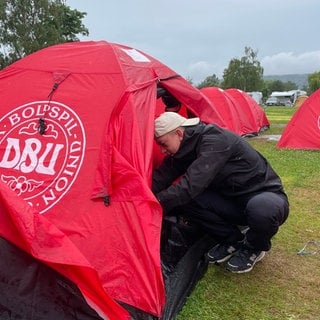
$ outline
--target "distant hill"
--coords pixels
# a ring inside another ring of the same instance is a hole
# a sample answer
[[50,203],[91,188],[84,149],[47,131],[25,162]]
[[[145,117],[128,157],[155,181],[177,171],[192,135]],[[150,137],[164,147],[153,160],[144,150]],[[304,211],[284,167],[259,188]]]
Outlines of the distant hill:
[[273,75],[263,76],[264,80],[279,80],[283,82],[287,82],[290,81],[297,84],[298,88],[296,89],[303,89],[303,88],[308,86],[308,75],[310,74],[289,74],[285,75]]

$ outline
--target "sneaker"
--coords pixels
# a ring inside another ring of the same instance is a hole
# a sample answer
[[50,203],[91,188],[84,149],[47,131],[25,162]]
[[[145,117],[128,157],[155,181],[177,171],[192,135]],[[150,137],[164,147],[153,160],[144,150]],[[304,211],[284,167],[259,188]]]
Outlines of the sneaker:
[[242,247],[229,261],[226,267],[226,271],[227,270],[234,273],[241,273],[250,272],[258,261],[262,260],[265,255],[265,251],[259,251],[245,247]]
[[240,248],[243,242],[241,241],[242,242],[238,242],[231,244],[217,244],[217,245],[208,251],[207,255],[208,261],[211,263],[219,264],[224,262],[226,261],[234,255]]

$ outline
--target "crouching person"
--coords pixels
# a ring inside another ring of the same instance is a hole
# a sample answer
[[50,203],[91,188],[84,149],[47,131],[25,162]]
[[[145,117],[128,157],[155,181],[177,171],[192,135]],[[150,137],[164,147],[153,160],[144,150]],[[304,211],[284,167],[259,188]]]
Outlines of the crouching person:
[[164,112],[155,121],[155,138],[162,151],[166,156],[159,168],[154,169],[152,190],[162,206],[165,215],[183,214],[186,219],[197,225],[219,243],[206,254],[210,262],[218,264],[227,261],[226,268],[230,272],[241,273],[251,271],[256,262],[260,261],[271,248],[271,238],[278,232],[279,228],[287,219],[289,212],[289,203],[281,181],[279,177],[265,158],[258,152],[243,138],[230,131],[213,124],[204,124],[197,118],[187,119],[174,112]]

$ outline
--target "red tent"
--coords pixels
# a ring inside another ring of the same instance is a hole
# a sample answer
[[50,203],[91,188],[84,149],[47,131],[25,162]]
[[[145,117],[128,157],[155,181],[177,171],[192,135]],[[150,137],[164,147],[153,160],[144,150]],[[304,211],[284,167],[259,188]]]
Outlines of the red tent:
[[233,101],[239,113],[239,118],[243,119],[243,121],[245,128],[246,134],[251,134],[256,135],[262,130],[264,130],[269,127],[270,124],[264,111],[252,97],[245,92],[241,90],[233,88],[225,89],[225,94],[229,96]]
[[216,110],[224,120],[227,128],[232,131],[240,135],[244,135],[246,132],[244,127],[241,122],[241,118],[239,118],[238,112],[232,100],[225,93],[223,89],[216,87],[206,87],[199,90],[211,100]]
[[269,127],[269,122],[264,111],[251,96],[241,90],[232,88],[224,90],[216,87],[208,87],[200,89],[201,92],[208,97],[213,104],[216,110],[224,120],[226,128],[242,136],[255,135],[259,133],[260,131]]
[[309,96],[296,111],[291,119],[288,123],[283,132],[277,145],[278,148],[319,150],[320,148],[320,89]]
[[[168,90],[196,115],[204,110],[212,108],[210,101],[184,79],[162,63],[141,51],[119,44],[92,41],[62,44],[43,49],[20,60],[0,72],[0,165],[1,171],[0,206],[0,236],[22,249],[73,281],[93,308],[110,319],[128,319],[128,313],[115,301],[132,306],[153,315],[161,316],[165,305],[165,289],[160,262],[160,235],[162,219],[161,207],[150,190],[153,156],[153,128],[156,111],[156,90],[158,84]],[[209,120],[223,125],[223,120],[213,112]],[[202,120],[208,120],[204,111]]]

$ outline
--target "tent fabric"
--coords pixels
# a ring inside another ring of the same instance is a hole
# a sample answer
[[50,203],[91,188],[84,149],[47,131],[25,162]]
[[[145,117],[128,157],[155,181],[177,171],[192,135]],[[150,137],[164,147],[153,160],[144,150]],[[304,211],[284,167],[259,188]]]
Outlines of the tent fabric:
[[[0,319],[26,319],[67,320],[71,319],[94,320],[103,319],[93,309],[89,307],[77,286],[71,281],[45,265],[39,263],[39,261],[2,238],[0,238],[0,267],[1,271],[0,286]],[[52,301],[57,301],[53,305]]]
[[313,150],[320,150],[320,88],[308,97],[296,111],[290,120],[287,124],[276,146],[280,149],[290,149]]
[[[6,239],[34,257],[44,262],[54,270],[59,272],[78,285],[88,303],[91,304],[104,315],[108,315],[108,319],[129,319],[128,313],[109,297],[103,288],[97,273],[79,250],[70,240],[68,237],[47,220],[45,215],[40,215],[22,199],[0,180],[0,236]],[[3,257],[2,261],[5,261]]]
[[225,121],[227,129],[228,129],[240,135],[246,134],[245,128],[242,122],[242,118],[239,115],[239,110],[237,110],[233,101],[230,97],[226,95],[223,89],[216,87],[206,87],[199,90],[208,97],[213,103],[217,111]]
[[[168,219],[164,219],[162,234],[161,256],[164,263],[164,275],[166,287],[168,293],[166,305],[161,319],[173,320],[184,304],[188,296],[188,293],[192,291],[198,281],[206,271],[208,266],[208,260],[205,253],[217,243],[207,235],[203,235],[203,231],[198,228],[188,221],[186,224],[183,219],[174,221]],[[165,240],[170,238],[170,242]]]
[[292,107],[294,107],[299,108],[308,97],[309,96],[303,95],[299,95],[301,96],[298,96],[294,103]]
[[223,90],[217,87],[206,87],[199,90],[205,95],[206,95],[213,104],[217,113],[220,115],[224,122],[226,128],[242,136],[257,135],[260,131],[264,130],[270,126],[270,124],[264,111],[252,97],[243,91],[233,88]]
[[[52,320],[56,319],[69,320],[95,320],[102,319],[86,302],[78,287],[71,281],[47,266],[2,238],[0,238],[0,268],[1,272],[0,283],[0,319],[37,319]],[[130,313],[130,320],[173,320],[184,304],[188,296],[198,281],[207,270],[208,262],[203,253],[215,244],[213,240],[205,236],[192,226],[167,220],[164,224],[162,235],[162,244],[161,253],[163,266],[163,272],[166,284],[167,300],[163,314],[161,318],[153,316],[131,306],[122,304]],[[115,318],[121,319],[120,313]]]
[[247,124],[252,125],[246,129],[246,134],[250,134],[257,135],[261,131],[269,127],[270,124],[264,111],[256,102],[254,99],[245,92],[241,90],[233,88],[225,89],[225,93],[234,100],[234,102],[238,110],[241,109],[241,117],[248,116],[248,120]]
[[0,226],[0,236],[72,281],[78,286],[86,301],[107,319],[126,319],[130,316],[122,305],[127,305],[156,317],[162,316],[166,303],[166,293],[160,258],[160,245],[162,222],[162,209],[150,189],[154,152],[153,129],[156,112],[156,89],[159,84],[169,91],[196,115],[203,113],[203,119],[223,125],[223,119],[215,112],[210,112],[210,117],[202,110],[212,109],[212,103],[199,91],[172,70],[154,58],[134,48],[105,41],[90,41],[63,44],[45,48],[16,62],[0,72],[0,182],[8,188],[1,187],[0,214],[4,222]]

